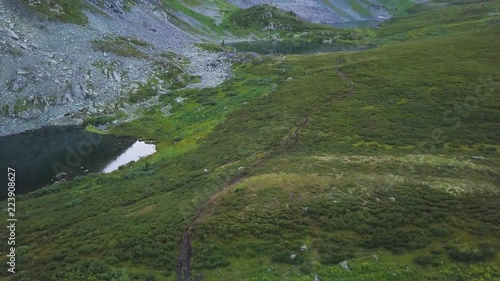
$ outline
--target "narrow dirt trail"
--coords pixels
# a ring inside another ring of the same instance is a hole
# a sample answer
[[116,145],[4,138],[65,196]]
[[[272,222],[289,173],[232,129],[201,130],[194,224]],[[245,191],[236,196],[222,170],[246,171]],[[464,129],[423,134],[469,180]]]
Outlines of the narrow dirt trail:
[[193,227],[206,209],[206,207],[218,197],[223,191],[240,182],[243,178],[247,176],[249,172],[247,170],[236,175],[225,185],[223,189],[218,191],[214,193],[199,207],[197,212],[191,223],[189,224],[184,232],[182,242],[181,249],[178,258],[176,269],[177,281],[190,281],[191,273],[191,267],[190,265],[192,254],[191,236]]
[[332,95],[330,99],[320,106],[313,111],[312,111],[310,115],[305,117],[304,120],[293,133],[294,145],[298,145],[297,144],[299,140],[299,135],[300,131],[306,127],[309,123],[310,117],[320,112],[330,105],[335,101],[352,95],[356,89],[355,86],[348,76],[343,71],[341,67],[345,62],[342,58],[337,61],[336,71],[338,76],[344,81],[350,85],[350,89],[345,93]]
[[[244,171],[236,175],[221,189],[213,194],[199,207],[195,216],[184,232],[180,251],[176,268],[177,281],[191,281],[191,260],[193,252],[191,242],[192,231],[198,220],[205,211],[209,205],[225,191],[237,184],[249,174],[249,171]],[[300,131],[308,125],[310,117],[320,112],[335,101],[349,96],[353,94],[355,90],[355,86],[349,78],[340,67],[344,64],[344,59],[340,59],[337,61],[336,72],[339,77],[350,85],[348,92],[334,95],[328,100],[309,114],[293,133],[294,142],[294,146],[298,143]],[[256,162],[253,166],[254,168],[262,165],[267,160],[274,157],[275,153],[270,153],[265,157]]]

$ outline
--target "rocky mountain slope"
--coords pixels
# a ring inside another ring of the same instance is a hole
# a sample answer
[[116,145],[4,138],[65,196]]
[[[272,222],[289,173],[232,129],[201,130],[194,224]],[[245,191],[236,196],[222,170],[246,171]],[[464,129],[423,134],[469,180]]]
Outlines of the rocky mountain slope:
[[[0,46],[2,71],[0,71],[1,115],[0,126],[2,135],[10,134],[36,128],[48,124],[81,124],[84,118],[92,114],[104,114],[114,112],[117,106],[128,107],[126,97],[150,86],[160,93],[168,91],[175,83],[167,79],[185,79],[196,76],[201,78],[198,87],[209,87],[217,85],[222,82],[228,70],[226,65],[220,64],[207,70],[205,66],[218,57],[214,54],[203,52],[192,45],[199,39],[180,29],[170,22],[167,13],[148,1],[142,1],[125,12],[110,4],[97,12],[84,11],[86,25],[70,24],[58,21],[47,20],[38,14],[33,13],[33,8],[38,7],[35,1],[30,1],[27,6],[17,1],[2,1],[0,8],[0,29],[1,35]],[[50,8],[50,12],[62,15],[69,12],[57,5]],[[170,66],[174,65],[171,77],[161,77]]]
[[[132,103],[142,102],[157,94],[164,94],[173,89],[185,87],[212,87],[221,83],[230,74],[229,63],[219,54],[201,50],[192,44],[202,41],[236,40],[235,34],[242,36],[252,35],[253,29],[247,29],[245,33],[238,34],[239,26],[233,27],[238,9],[258,4],[271,4],[291,13],[285,15],[300,24],[300,18],[320,23],[333,23],[354,20],[369,20],[387,18],[390,14],[381,4],[391,7],[389,1],[222,1],[94,0],[62,1],[8,0],[0,2],[0,62],[2,66],[0,73],[0,135],[13,134],[47,125],[82,124],[86,118],[96,115],[117,115],[120,111],[134,114],[135,109],[154,104],[149,102],[143,106],[130,107]],[[280,22],[275,20],[266,18],[265,30],[271,33]],[[269,10],[271,18],[280,14]],[[267,17],[265,8],[261,17]],[[260,27],[255,32],[261,32]]]

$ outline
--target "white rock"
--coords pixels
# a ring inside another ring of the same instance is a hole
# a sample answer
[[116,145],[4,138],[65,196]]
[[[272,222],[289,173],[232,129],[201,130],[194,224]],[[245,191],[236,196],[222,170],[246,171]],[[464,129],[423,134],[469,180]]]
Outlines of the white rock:
[[16,40],[19,40],[20,39],[18,35],[11,29],[9,29],[7,30],[10,37]]
[[350,271],[349,267],[348,266],[347,261],[343,261],[338,264],[345,270],[348,271]]
[[67,173],[66,172],[62,172],[58,174],[57,173],[56,178],[60,179],[64,179],[63,178],[67,177]]
[[19,69],[15,72],[19,75],[24,75],[29,74],[29,72],[22,69]]
[[112,74],[112,75],[115,80],[115,81],[120,82],[121,82],[121,76],[117,71],[113,71]]

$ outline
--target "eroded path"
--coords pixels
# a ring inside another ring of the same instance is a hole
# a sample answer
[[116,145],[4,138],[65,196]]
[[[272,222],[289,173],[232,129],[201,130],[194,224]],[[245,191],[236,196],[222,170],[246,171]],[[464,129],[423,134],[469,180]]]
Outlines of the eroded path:
[[[191,260],[193,252],[191,241],[193,228],[204,213],[209,205],[224,192],[236,185],[243,179],[248,176],[249,171],[243,171],[234,176],[223,188],[214,193],[201,204],[197,211],[196,215],[186,229],[183,235],[182,243],[177,262],[176,271],[177,281],[191,281]],[[345,61],[343,58],[337,59],[336,68],[337,75],[344,81],[350,85],[349,89],[346,93],[335,94],[328,100],[320,106],[315,109],[307,116],[304,119],[293,132],[291,136],[285,136],[285,142],[282,148],[287,149],[288,140],[293,140],[293,146],[298,144],[300,131],[308,125],[311,117],[325,109],[335,101],[352,95],[356,89],[353,83],[341,68]],[[274,157],[277,153],[270,153],[255,163],[254,162],[253,168],[260,166],[268,160]]]
[[337,62],[336,69],[337,74],[342,80],[350,84],[350,89],[345,93],[332,95],[331,99],[330,99],[319,107],[314,110],[310,115],[305,117],[302,123],[297,128],[293,133],[294,145],[298,144],[299,139],[299,135],[300,131],[308,125],[310,117],[320,112],[330,105],[335,101],[352,95],[356,89],[353,83],[349,78],[343,71],[341,67],[345,62],[344,58],[340,58]]

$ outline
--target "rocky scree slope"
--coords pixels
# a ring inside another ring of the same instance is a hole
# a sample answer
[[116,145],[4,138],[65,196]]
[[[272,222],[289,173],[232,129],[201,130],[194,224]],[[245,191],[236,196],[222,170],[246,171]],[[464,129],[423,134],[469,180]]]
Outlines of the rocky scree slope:
[[[84,19],[83,24],[74,24],[48,20],[43,15],[58,19],[75,19],[75,10],[50,2],[28,0],[24,2],[8,0],[0,2],[0,135],[14,134],[46,125],[80,125],[86,117],[93,115],[111,114],[121,111],[127,112],[130,102],[126,97],[146,89],[161,94],[168,93],[170,89],[187,85],[190,78],[197,77],[195,87],[212,87],[221,83],[229,74],[229,63],[221,62],[219,54],[205,52],[192,45],[200,39],[180,29],[170,21],[166,12],[157,5],[157,1],[138,1],[129,7],[122,1],[87,1],[88,9],[82,9]],[[40,7],[48,8],[47,13],[33,13]]]
[[82,124],[87,117],[98,115],[128,115],[127,121],[140,113],[133,113],[154,104],[150,101],[138,107],[137,103],[157,94],[166,94],[174,88],[191,87],[212,87],[221,83],[230,73],[230,60],[219,53],[206,52],[197,48],[193,43],[204,41],[239,40],[219,24],[236,14],[237,9],[259,4],[271,4],[300,17],[313,22],[333,23],[356,20],[370,20],[390,17],[388,10],[396,12],[411,1],[376,0],[362,1],[272,1],[250,0],[239,1],[125,0],[76,0],[71,2],[60,0],[49,1],[43,0],[5,0],[0,3],[0,109],[0,135],[14,134],[46,125],[71,125]]

